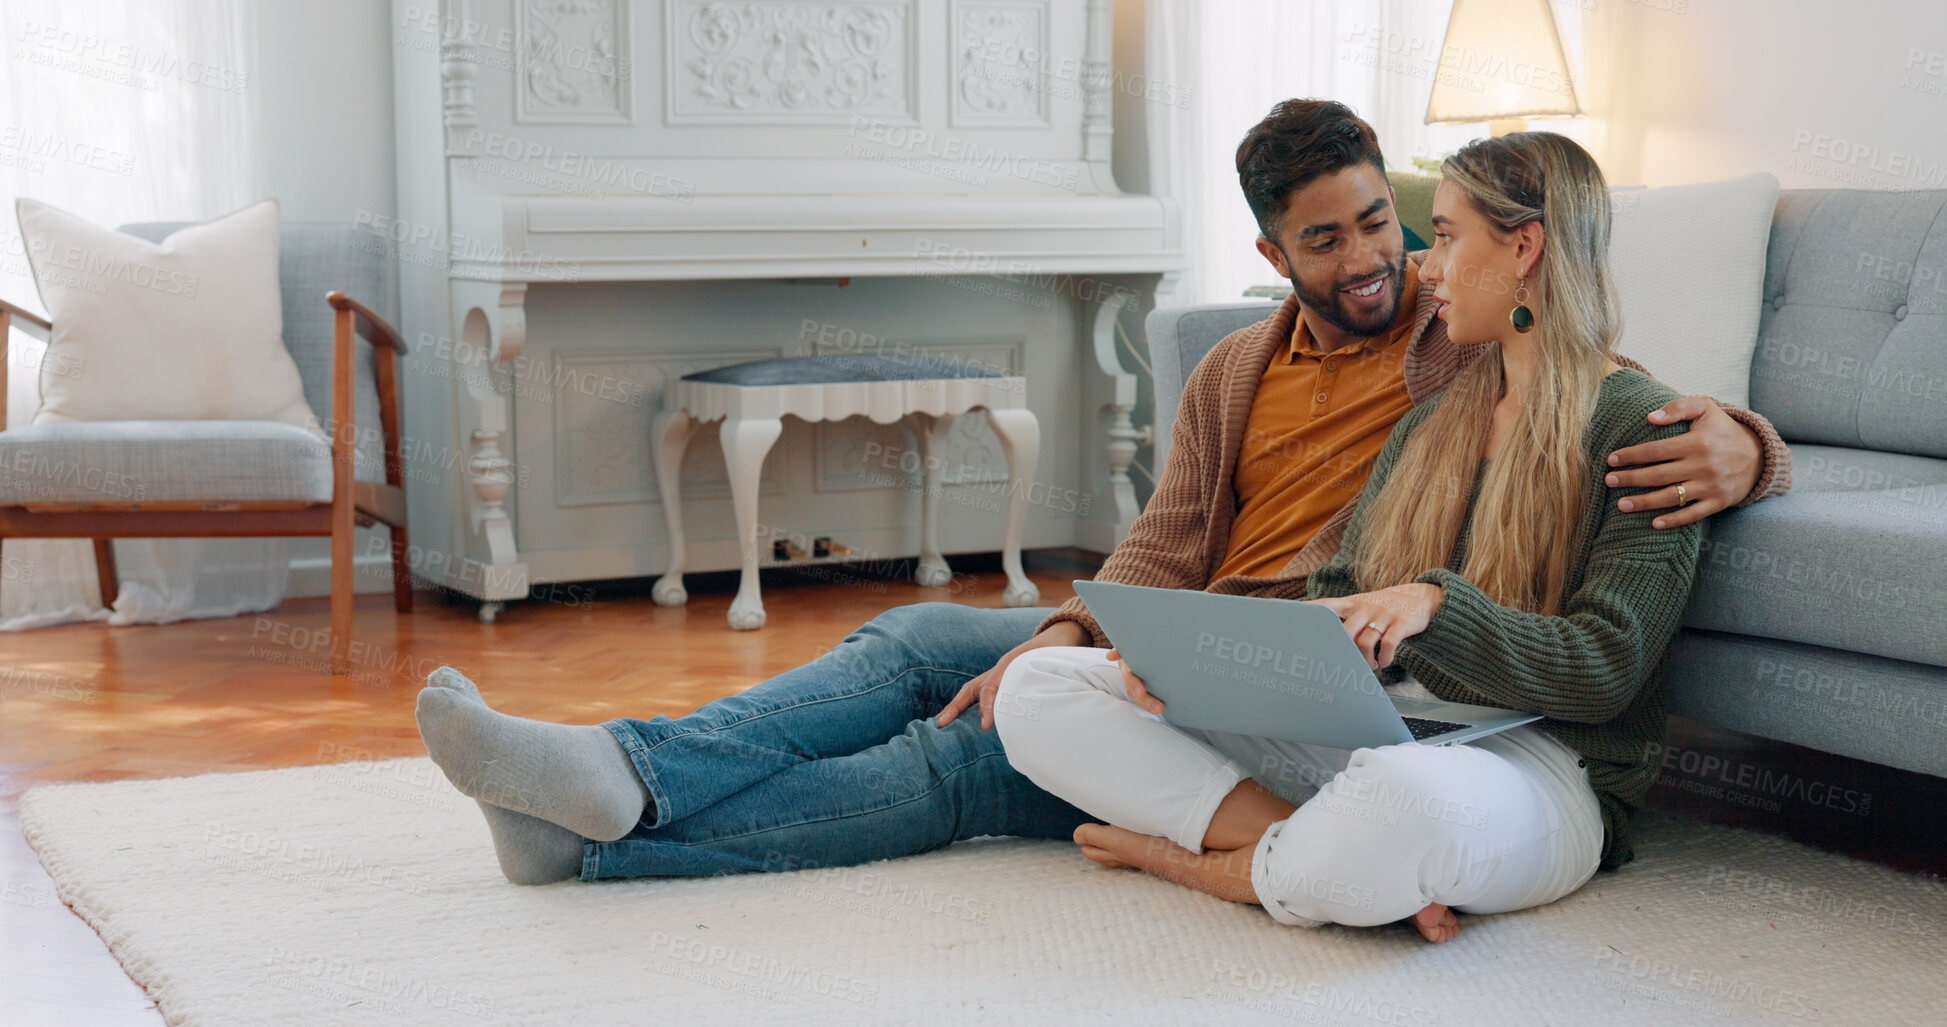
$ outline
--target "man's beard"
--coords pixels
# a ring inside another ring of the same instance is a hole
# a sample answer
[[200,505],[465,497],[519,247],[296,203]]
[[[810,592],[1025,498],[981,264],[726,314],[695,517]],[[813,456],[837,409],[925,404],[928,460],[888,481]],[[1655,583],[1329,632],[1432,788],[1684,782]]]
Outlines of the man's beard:
[[1391,301],[1385,308],[1372,314],[1370,323],[1359,321],[1357,316],[1344,310],[1341,305],[1342,290],[1361,280],[1355,277],[1335,282],[1328,293],[1315,293],[1308,289],[1294,276],[1290,280],[1294,292],[1302,304],[1340,330],[1357,337],[1373,337],[1383,334],[1395,320],[1403,294],[1403,286],[1407,262],[1403,254],[1389,274]]

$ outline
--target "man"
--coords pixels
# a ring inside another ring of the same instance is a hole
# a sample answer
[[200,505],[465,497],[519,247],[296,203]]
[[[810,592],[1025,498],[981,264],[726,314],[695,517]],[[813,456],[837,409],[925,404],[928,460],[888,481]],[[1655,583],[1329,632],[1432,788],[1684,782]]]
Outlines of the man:
[[[488,709],[470,682],[443,667],[420,697],[418,720],[429,751],[459,789],[481,801],[504,873],[515,883],[796,869],[907,855],[986,833],[1074,839],[1097,856],[1106,828],[1013,771],[992,728],[996,685],[1011,660],[1036,647],[1110,644],[1078,598],[1055,610],[985,610],[935,603],[894,608],[858,629],[826,656],[686,716],[569,727],[509,717]],[[1244,140],[1236,156],[1242,188],[1263,233],[1257,248],[1295,291],[1271,318],[1226,337],[1199,365],[1186,385],[1167,466],[1148,506],[1096,576],[1103,581],[1301,599],[1308,574],[1331,558],[1373,460],[1394,424],[1413,404],[1439,393],[1468,359],[1433,316],[1432,290],[1418,290],[1372,129],[1340,103],[1294,99],[1278,105]],[[1669,528],[1786,490],[1790,455],[1764,418],[1691,396],[1650,415],[1655,422],[1691,421],[1686,435],[1613,453],[1613,487],[1659,487],[1621,505]]]

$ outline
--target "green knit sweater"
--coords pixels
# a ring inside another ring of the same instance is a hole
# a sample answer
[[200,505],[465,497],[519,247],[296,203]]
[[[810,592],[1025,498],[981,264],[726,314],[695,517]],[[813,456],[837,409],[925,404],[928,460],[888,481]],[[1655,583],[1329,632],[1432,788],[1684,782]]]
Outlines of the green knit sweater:
[[[1538,725],[1580,755],[1601,808],[1606,831],[1601,867],[1611,871],[1633,856],[1627,827],[1646,800],[1663,740],[1665,704],[1661,681],[1668,651],[1688,600],[1705,532],[1704,523],[1660,531],[1649,526],[1653,514],[1618,512],[1617,499],[1649,490],[1608,488],[1603,481],[1608,451],[1683,433],[1684,423],[1654,426],[1644,417],[1679,394],[1643,373],[1623,369],[1604,378],[1584,442],[1590,468],[1584,513],[1560,616],[1545,616],[1498,605],[1458,573],[1466,552],[1472,514],[1444,568],[1429,569],[1414,580],[1443,587],[1443,601],[1424,632],[1399,643],[1391,680],[1402,666],[1436,695],[1448,701],[1505,707],[1544,715]],[[1411,409],[1394,428],[1377,460],[1337,556],[1310,576],[1306,598],[1340,597],[1364,591],[1353,575],[1369,499],[1384,486],[1407,438],[1441,399],[1437,396]]]

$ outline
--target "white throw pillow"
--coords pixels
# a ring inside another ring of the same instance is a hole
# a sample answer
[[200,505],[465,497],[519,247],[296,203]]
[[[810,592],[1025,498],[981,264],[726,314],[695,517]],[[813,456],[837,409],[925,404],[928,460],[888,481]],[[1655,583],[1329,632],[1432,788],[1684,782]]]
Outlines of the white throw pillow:
[[[279,261],[280,226],[278,201],[268,198],[212,221],[180,229],[158,244],[102,228],[43,202],[22,198],[15,203],[23,241],[45,309],[54,326],[40,381],[41,403],[33,423],[116,420],[266,420],[322,430],[305,399],[298,369],[283,343]],[[85,375],[61,375],[54,370],[85,367]]]
[[1768,240],[1780,182],[1770,174],[1759,173],[1725,181],[1613,193],[1610,265],[1623,316],[1618,351],[1640,363],[1660,380],[1684,394],[1707,394],[1730,406],[1747,406],[1752,359],[1756,350]]

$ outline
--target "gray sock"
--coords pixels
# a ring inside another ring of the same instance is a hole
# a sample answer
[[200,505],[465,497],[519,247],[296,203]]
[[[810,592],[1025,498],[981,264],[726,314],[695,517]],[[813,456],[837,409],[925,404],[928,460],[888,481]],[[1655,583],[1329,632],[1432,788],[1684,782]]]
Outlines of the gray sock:
[[578,877],[583,861],[583,839],[566,829],[538,818],[508,810],[476,800],[490,827],[499,864],[506,878],[515,885],[541,885]]
[[483,802],[545,820],[584,838],[608,842],[625,836],[637,825],[649,801],[648,792],[620,744],[606,729],[596,725],[562,725],[507,716],[489,708],[472,683],[450,666],[433,671],[418,698],[416,720],[430,755],[460,792]]

